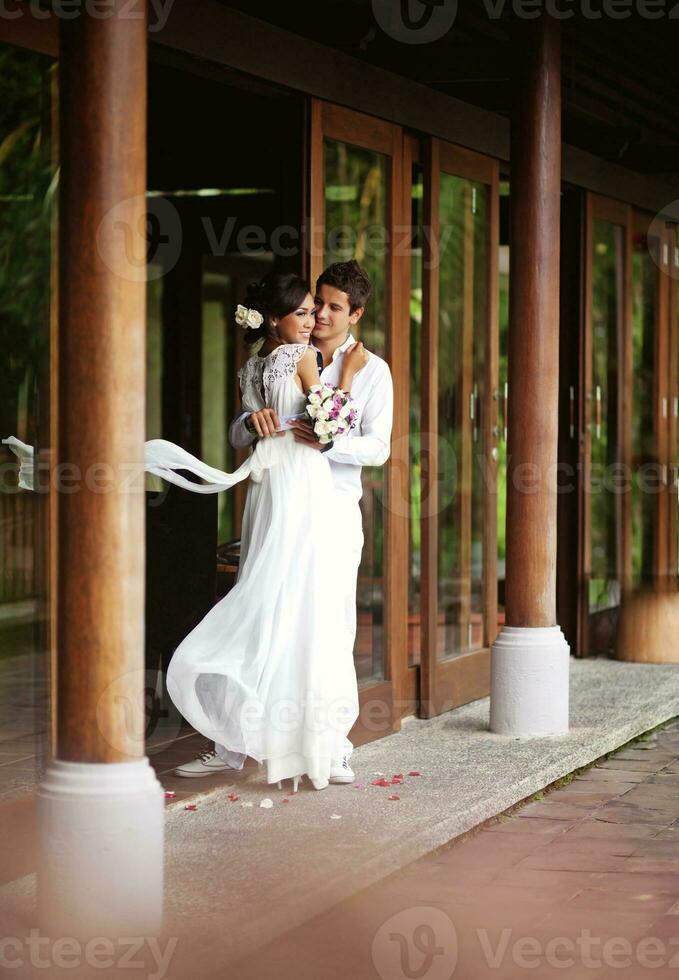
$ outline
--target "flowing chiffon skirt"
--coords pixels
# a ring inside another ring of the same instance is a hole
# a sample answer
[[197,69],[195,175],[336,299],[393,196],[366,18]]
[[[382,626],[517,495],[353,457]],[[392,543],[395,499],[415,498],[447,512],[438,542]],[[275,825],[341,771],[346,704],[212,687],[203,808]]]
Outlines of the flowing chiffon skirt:
[[[166,680],[168,693],[184,718],[198,731],[216,742],[220,756],[228,760],[250,756],[266,765],[268,783],[303,773],[322,782],[328,779],[331,763],[350,756],[353,748],[347,736],[360,711],[353,652],[355,623],[349,613],[355,600],[355,579],[347,572],[348,530],[339,516],[343,513],[327,460],[318,451],[297,443],[289,431],[283,437],[260,440],[251,456],[233,474],[214,469],[167,440],[150,440],[145,447],[145,470],[197,494],[223,491],[245,479],[250,478],[244,518],[240,566],[236,584],[180,643],[171,659]],[[33,449],[13,437],[5,441],[20,459],[22,485],[33,490]],[[207,482],[198,485],[175,471],[187,470]]]

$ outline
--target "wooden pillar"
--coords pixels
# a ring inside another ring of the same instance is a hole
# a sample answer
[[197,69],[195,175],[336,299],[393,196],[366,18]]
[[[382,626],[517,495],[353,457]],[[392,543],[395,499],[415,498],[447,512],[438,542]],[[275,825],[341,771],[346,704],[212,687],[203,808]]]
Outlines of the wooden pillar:
[[124,487],[121,475],[127,465],[141,463],[145,436],[145,319],[146,29],[144,4],[113,0],[114,15],[103,19],[85,14],[61,23],[60,91],[61,95],[60,141],[61,151],[59,262],[59,462],[73,472],[77,491],[58,493],[58,692],[57,755],[60,759],[84,762],[118,762],[143,755],[143,741],[132,734],[142,708],[142,681],[144,638],[144,495],[138,479],[136,492]]
[[560,204],[561,126],[561,82],[558,22],[543,14],[537,20],[521,21],[516,29],[516,67],[511,136],[510,248],[511,261],[508,344],[508,376],[509,386],[506,567],[506,621],[508,625],[539,627],[556,625],[556,470],[558,443]]
[[568,646],[556,622],[557,486],[558,441],[561,83],[559,22],[542,12],[535,20],[516,19],[513,39],[514,65],[512,118],[511,122],[510,279],[508,367],[508,448],[506,558],[506,624],[494,645],[491,666],[491,730],[516,736],[559,734],[568,730]]
[[156,935],[162,924],[164,795],[145,755],[143,713],[144,657],[144,513],[146,213],[146,3],[115,0],[105,10],[89,11],[87,5],[60,24],[60,138],[58,384],[58,466],[53,478],[57,500],[58,542],[57,609],[57,755],[49,765],[38,791],[38,899],[40,924],[48,934],[80,936]]

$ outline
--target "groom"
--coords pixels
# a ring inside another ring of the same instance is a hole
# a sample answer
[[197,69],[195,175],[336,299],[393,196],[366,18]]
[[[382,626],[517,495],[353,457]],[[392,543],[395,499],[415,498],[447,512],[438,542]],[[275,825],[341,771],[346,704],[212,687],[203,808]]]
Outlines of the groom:
[[[393,390],[391,374],[387,363],[374,353],[365,351],[365,364],[354,378],[351,394],[359,412],[358,425],[346,435],[322,447],[308,422],[293,422],[295,439],[327,455],[338,494],[337,505],[328,519],[342,523],[349,559],[348,571],[353,585],[349,592],[347,615],[354,636],[356,628],[356,584],[363,543],[362,519],[359,502],[362,495],[361,466],[382,466],[389,457],[393,410]],[[357,261],[333,263],[322,273],[316,284],[313,344],[316,350],[321,382],[337,385],[340,379],[344,354],[356,343],[353,332],[364,313],[372,288],[368,275]],[[237,448],[249,446],[256,438],[274,436],[280,422],[273,410],[266,408],[254,413],[245,413],[233,421],[230,431],[231,444]],[[175,770],[175,775],[197,777],[233,770],[213,751],[207,751],[199,758]],[[330,776],[330,783],[350,783],[355,777],[346,757],[335,761]]]

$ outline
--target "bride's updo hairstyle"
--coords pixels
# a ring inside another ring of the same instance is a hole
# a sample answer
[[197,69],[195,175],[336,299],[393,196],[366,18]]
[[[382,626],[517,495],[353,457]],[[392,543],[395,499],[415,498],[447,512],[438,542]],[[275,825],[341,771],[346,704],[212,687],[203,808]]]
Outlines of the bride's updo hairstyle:
[[300,307],[310,292],[309,284],[301,277],[295,274],[270,272],[260,282],[250,282],[243,303],[246,308],[258,311],[263,317],[263,324],[255,329],[249,328],[245,330],[244,339],[247,346],[251,346],[266,337],[276,337],[275,330],[272,324],[273,317],[280,319],[292,313]]

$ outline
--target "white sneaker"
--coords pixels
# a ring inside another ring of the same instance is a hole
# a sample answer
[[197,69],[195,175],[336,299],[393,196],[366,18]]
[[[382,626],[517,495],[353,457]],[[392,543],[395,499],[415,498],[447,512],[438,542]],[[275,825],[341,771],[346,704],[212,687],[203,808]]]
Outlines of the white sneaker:
[[332,763],[329,778],[329,782],[335,784],[346,784],[354,782],[355,778],[355,774],[349,765],[347,757],[344,757],[340,763]]
[[233,768],[219,758],[215,750],[206,750],[201,756],[194,760],[177,767],[174,771],[175,776],[191,778],[197,778],[225,772],[235,772]]

